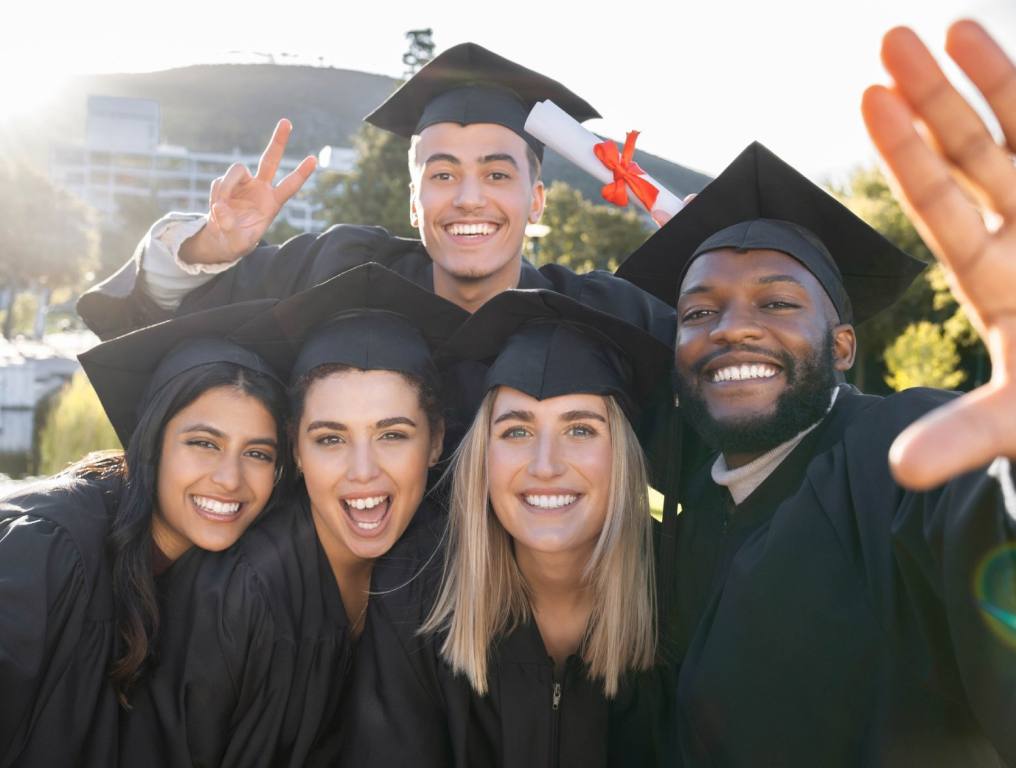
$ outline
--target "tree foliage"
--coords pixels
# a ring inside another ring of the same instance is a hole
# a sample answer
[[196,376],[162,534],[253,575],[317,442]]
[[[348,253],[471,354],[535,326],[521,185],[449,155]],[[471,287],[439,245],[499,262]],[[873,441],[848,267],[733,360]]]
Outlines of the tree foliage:
[[[95,267],[97,252],[92,211],[65,191],[54,186],[42,175],[25,165],[0,166],[0,286],[8,290],[8,297],[12,305],[21,292],[32,289],[47,297],[52,288],[81,285],[87,274]],[[14,314],[8,311],[4,325],[5,336],[11,333]]]
[[893,389],[899,391],[916,386],[928,386],[955,389],[967,378],[966,372],[958,368],[960,358],[955,342],[944,329],[942,324],[922,320],[907,327],[902,334],[895,339],[885,351],[885,361],[888,371],[885,382]]
[[611,206],[594,204],[585,199],[579,191],[562,182],[554,182],[547,188],[547,200],[542,222],[549,227],[549,232],[536,242],[529,241],[529,256],[537,263],[559,263],[579,272],[600,268],[613,270],[630,253],[645,241],[651,232],[648,223],[634,212],[617,209]]
[[405,54],[403,54],[402,60],[406,68],[405,73],[406,77],[412,76],[423,66],[433,59],[435,47],[432,27],[407,31],[405,35],[409,42],[409,46]]
[[332,172],[319,173],[312,195],[313,199],[322,205],[324,217],[331,222],[380,225],[397,235],[411,237],[417,235],[409,220],[409,201],[408,140],[364,123],[354,138],[354,146],[357,151],[357,163],[352,172],[344,177]]
[[900,301],[857,329],[859,344],[858,358],[851,379],[864,391],[877,392],[914,386],[941,386],[954,388],[962,383],[975,386],[984,380],[986,355],[967,319],[952,296],[932,255],[902,210],[879,170],[873,168],[855,170],[844,187],[832,190],[849,208],[905,252],[933,265],[914,281]]
[[57,396],[56,400],[45,421],[38,438],[38,473],[48,475],[58,472],[71,463],[96,450],[119,448],[120,443],[93,389],[83,373],[77,372]]

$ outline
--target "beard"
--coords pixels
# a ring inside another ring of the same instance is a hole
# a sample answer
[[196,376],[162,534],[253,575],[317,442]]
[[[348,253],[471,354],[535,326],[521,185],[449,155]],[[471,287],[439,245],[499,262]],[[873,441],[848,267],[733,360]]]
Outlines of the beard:
[[[787,379],[787,388],[778,396],[772,412],[721,421],[711,415],[702,392],[700,370],[709,360],[701,361],[694,366],[690,381],[678,374],[675,383],[681,411],[689,423],[705,441],[725,454],[761,454],[789,440],[821,419],[829,408],[831,393],[836,384],[833,332],[831,327],[822,345],[807,356],[797,359],[785,352],[776,355]],[[739,349],[773,356],[771,351],[742,345]]]

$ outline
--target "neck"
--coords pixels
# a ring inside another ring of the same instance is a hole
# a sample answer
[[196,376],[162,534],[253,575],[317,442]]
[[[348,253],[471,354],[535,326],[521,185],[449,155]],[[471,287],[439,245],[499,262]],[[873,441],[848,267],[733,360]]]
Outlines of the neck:
[[465,279],[447,272],[435,263],[433,272],[434,290],[435,294],[455,304],[468,312],[473,313],[489,300],[505,290],[518,287],[521,277],[522,257],[513,260],[503,268],[494,274],[479,279]]
[[327,558],[338,587],[344,608],[354,636],[358,637],[363,628],[363,622],[369,595],[370,583],[374,561],[356,556],[322,524],[319,517],[312,507],[313,519],[318,538]]
[[548,553],[535,552],[516,545],[516,560],[529,588],[534,618],[547,651],[560,671],[568,657],[577,652],[585,634],[592,611],[592,593],[583,573],[591,552],[591,547],[580,552]]

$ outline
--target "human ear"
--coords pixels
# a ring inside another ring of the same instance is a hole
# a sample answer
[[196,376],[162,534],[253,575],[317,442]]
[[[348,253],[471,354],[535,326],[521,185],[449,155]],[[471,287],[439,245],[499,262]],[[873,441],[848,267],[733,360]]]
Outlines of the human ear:
[[439,461],[442,452],[445,430],[443,420],[434,429],[431,438],[431,447],[428,461],[431,468]]
[[538,222],[542,216],[546,201],[545,186],[542,180],[538,180],[533,186],[531,192],[531,204],[527,222],[534,224]]
[[856,356],[856,349],[857,343],[855,331],[852,325],[846,324],[839,324],[832,328],[833,339],[834,369],[838,371],[847,371],[852,367]]
[[410,207],[409,209],[411,226],[415,228],[419,228],[419,218],[416,206],[416,192],[415,185],[412,181],[409,185],[410,201]]

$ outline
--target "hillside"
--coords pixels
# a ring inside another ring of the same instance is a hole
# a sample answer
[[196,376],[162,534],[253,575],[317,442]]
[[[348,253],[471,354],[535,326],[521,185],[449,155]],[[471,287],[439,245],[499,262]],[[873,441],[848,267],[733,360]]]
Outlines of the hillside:
[[[17,148],[44,163],[47,155],[46,145],[54,141],[82,141],[84,134],[87,95],[92,94],[153,99],[160,103],[162,143],[186,146],[191,150],[260,152],[279,116],[289,117],[296,126],[290,144],[293,153],[315,153],[326,144],[348,146],[363,117],[397,87],[397,81],[389,77],[342,69],[264,64],[199,65],[150,73],[83,76],[68,82],[54,102],[14,127],[13,136],[2,137],[21,145]],[[701,189],[709,177],[647,153],[638,153],[635,158],[649,173],[680,195]],[[580,189],[586,197],[598,199],[598,183],[550,151],[544,164],[547,182],[560,179]]]

